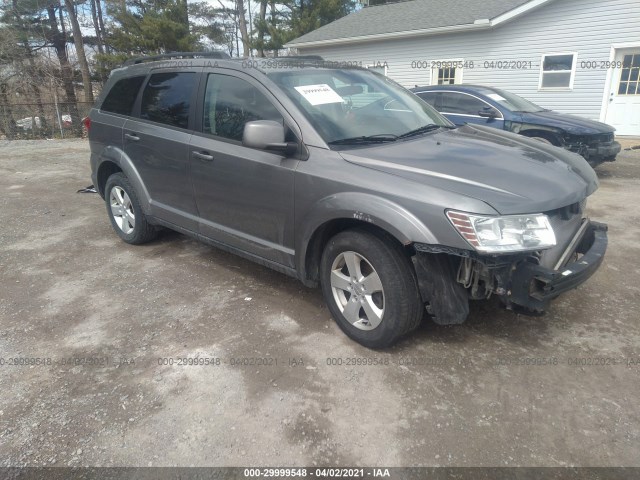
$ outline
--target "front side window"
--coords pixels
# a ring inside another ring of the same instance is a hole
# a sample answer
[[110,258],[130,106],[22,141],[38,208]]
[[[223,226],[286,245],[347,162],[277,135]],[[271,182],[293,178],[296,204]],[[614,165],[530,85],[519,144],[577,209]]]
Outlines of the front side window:
[[542,62],[540,84],[540,89],[569,89],[573,87],[573,81],[575,72],[576,54],[570,53],[566,54],[543,55]]
[[169,72],[152,74],[144,90],[141,107],[140,118],[176,127],[187,129],[189,117],[190,104],[196,80],[196,73],[190,72]]
[[208,74],[205,96],[203,118],[203,132],[209,134],[241,142],[243,137],[244,127],[247,122],[259,120],[272,120],[284,124],[284,119],[277,109],[261,91],[246,80],[233,76],[218,74]]
[[102,111],[130,116],[140,88],[146,77],[144,75],[121,79],[115,83],[107,95],[100,109]]
[[440,111],[444,113],[477,116],[479,112],[487,107],[491,108],[491,106],[485,102],[473,96],[461,93],[449,92],[443,92],[441,99],[441,107]]
[[416,129],[428,126],[441,127],[451,127],[452,124],[431,107],[387,77],[383,77],[366,70],[354,69],[308,69],[276,71],[267,74],[301,110],[323,139],[329,144],[355,139],[376,137],[376,141],[393,140]]
[[503,107],[513,112],[526,113],[541,112],[546,110],[530,101],[513,93],[498,89],[494,89],[491,93],[486,93],[486,96],[497,102]]

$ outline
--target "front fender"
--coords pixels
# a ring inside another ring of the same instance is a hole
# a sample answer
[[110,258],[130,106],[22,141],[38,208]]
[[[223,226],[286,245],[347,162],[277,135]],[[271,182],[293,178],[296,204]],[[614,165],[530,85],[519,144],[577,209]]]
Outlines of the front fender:
[[305,219],[300,227],[300,234],[297,239],[296,246],[296,268],[303,278],[306,277],[306,267],[305,263],[310,242],[315,232],[329,221],[345,219],[355,220],[377,226],[391,235],[404,245],[416,242],[431,244],[436,243],[436,238],[430,230],[416,217],[410,212],[401,206],[391,201],[371,194],[352,192],[346,192],[328,196],[317,202],[309,211],[304,214]]
[[106,146],[100,153],[96,155],[95,168],[96,175],[99,175],[100,169],[106,161],[113,163],[119,167],[127,177],[135,189],[141,204],[144,213],[148,215],[151,214],[151,199],[148,190],[132,160],[126,154],[122,149],[111,146]]

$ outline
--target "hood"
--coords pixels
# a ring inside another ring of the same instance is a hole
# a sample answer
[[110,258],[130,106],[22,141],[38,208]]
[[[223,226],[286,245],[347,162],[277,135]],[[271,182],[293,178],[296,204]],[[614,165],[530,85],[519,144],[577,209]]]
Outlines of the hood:
[[524,123],[554,127],[561,129],[571,134],[580,135],[584,135],[608,133],[614,132],[615,128],[603,123],[587,119],[582,117],[551,111],[541,111],[543,112],[522,113],[522,119]]
[[352,163],[398,176],[427,185],[484,201],[501,214],[510,214],[543,212],[566,206],[581,201],[598,188],[597,175],[584,159],[578,155],[525,137],[483,126],[467,125],[454,130],[444,130],[407,140],[340,152],[344,159]]

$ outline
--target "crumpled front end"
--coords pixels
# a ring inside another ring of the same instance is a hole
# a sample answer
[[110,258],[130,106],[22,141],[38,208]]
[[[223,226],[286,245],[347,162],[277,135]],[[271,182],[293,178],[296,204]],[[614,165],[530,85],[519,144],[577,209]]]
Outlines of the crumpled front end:
[[[428,303],[427,309],[437,324],[461,324],[468,314],[468,300],[478,300],[487,299],[493,295],[498,296],[506,308],[527,314],[540,314],[546,310],[550,301],[562,294],[579,286],[594,274],[602,263],[608,244],[606,225],[580,217],[574,229],[575,218],[570,208],[565,212],[550,212],[556,225],[564,224],[566,232],[571,234],[563,236],[558,248],[537,252],[525,252],[517,254],[488,255],[469,250],[463,250],[434,245],[415,244],[416,256],[414,262],[423,299]],[[437,278],[454,278],[455,282],[437,281]]]
[[577,153],[583,157],[593,166],[597,165],[604,162],[610,162],[615,161],[617,155],[621,150],[621,146],[619,142],[615,141],[614,133],[603,133],[595,135],[575,135],[567,134],[563,139],[565,148],[570,151]]

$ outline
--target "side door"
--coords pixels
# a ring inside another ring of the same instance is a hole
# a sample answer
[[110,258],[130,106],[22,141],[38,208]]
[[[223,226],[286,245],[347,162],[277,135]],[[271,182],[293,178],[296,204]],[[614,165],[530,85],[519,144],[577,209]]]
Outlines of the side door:
[[288,158],[279,153],[245,147],[242,143],[244,124],[256,120],[274,120],[283,124],[288,132],[286,141],[300,141],[301,135],[298,126],[271,93],[259,82],[249,75],[234,70],[212,69],[205,71],[200,90],[200,102],[198,112],[198,130],[192,138],[190,146],[192,179],[196,202],[200,217],[200,233],[216,241],[259,257],[289,267],[294,267],[294,175],[299,159]]
[[617,68],[613,71],[605,122],[616,128],[616,135],[640,135],[640,49],[617,50],[615,60],[621,64],[621,68]]
[[441,92],[439,111],[455,124],[459,126],[469,123],[484,125],[500,129],[504,129],[504,119],[502,113],[488,103],[473,95],[467,93],[450,91]]
[[188,230],[197,231],[197,209],[191,184],[189,153],[189,144],[195,119],[195,111],[193,107],[197,98],[198,87],[202,68],[178,69],[162,69],[152,70],[137,101],[134,117],[127,120],[123,127],[123,141],[125,154],[130,158],[141,177],[149,194],[152,214],[159,218]]

